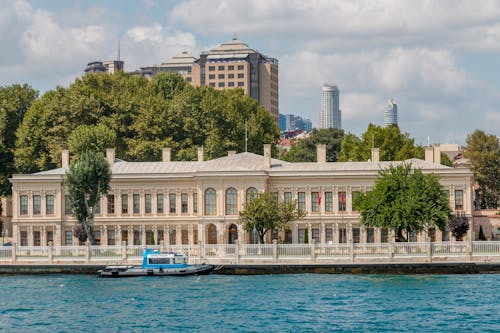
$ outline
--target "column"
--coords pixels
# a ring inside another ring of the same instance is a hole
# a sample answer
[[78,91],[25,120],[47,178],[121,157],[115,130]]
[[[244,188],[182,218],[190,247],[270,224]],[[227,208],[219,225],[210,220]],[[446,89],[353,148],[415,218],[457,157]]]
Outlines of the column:
[[[181,245],[182,243],[182,238],[181,225],[177,224],[176,227],[176,245]],[[177,204],[176,205],[177,207]]]
[[115,229],[115,245],[121,245],[122,243],[122,232],[121,225],[117,225]]
[[107,225],[105,225],[101,227],[101,245],[106,246],[108,245],[108,234]]
[[165,245],[170,245],[170,227],[169,225],[165,225],[164,228],[164,237]]
[[188,243],[189,245],[193,245],[194,243],[193,226],[194,225],[190,224],[188,226]]
[[40,234],[41,232],[40,239],[40,244],[41,246],[45,246],[47,244],[46,237],[46,227],[44,224],[41,228]]
[[335,222],[335,226],[333,232],[334,234],[332,235],[333,239],[333,243],[335,244],[339,244],[339,226],[338,222]]
[[326,242],[326,233],[325,228],[326,230],[324,222],[321,222],[320,235],[320,240],[321,244],[325,244]]
[[292,243],[294,244],[298,244],[298,222],[297,224],[296,222],[292,224]]
[[311,223],[309,223],[307,224],[308,234],[308,243],[311,244],[312,244],[312,227]]
[[[145,225],[141,225],[140,227],[141,243],[143,245],[147,244],[146,243],[146,229]],[[143,191],[141,191],[141,199],[143,195]],[[141,210],[142,212],[142,208],[141,206]]]
[[134,227],[131,225],[129,225],[128,228],[128,235],[127,233],[128,241],[128,245],[133,245],[134,243]]

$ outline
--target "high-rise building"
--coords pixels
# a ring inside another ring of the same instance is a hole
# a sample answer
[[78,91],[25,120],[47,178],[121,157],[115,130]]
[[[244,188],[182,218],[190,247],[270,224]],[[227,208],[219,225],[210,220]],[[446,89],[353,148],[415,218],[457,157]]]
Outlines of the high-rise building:
[[384,111],[384,127],[387,127],[391,125],[398,125],[397,116],[397,105],[394,100],[394,99],[391,98],[388,102],[388,104]]
[[322,88],[322,109],[320,115],[320,128],[331,128],[342,129],[341,120],[341,111],[339,107],[339,92],[338,87],[334,85],[324,84]]

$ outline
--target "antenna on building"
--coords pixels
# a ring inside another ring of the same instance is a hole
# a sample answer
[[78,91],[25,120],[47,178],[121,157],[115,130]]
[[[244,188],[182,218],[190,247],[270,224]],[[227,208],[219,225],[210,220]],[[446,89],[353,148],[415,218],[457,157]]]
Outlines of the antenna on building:
[[247,132],[247,120],[245,120],[245,152],[247,152],[248,139]]
[[117,60],[120,61],[120,52],[121,44],[120,46],[120,41],[119,39],[118,48],[118,56]]

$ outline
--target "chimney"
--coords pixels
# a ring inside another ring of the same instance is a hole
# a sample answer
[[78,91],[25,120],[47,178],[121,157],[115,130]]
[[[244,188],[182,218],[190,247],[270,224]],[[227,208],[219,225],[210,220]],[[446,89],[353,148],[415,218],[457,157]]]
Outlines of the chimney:
[[429,147],[425,147],[425,161],[428,162],[432,163],[434,162],[433,153],[433,147],[427,146]]
[[228,156],[232,156],[236,155],[236,151],[235,150],[231,150],[229,151],[228,152]]
[[317,163],[326,163],[326,145],[323,144],[319,144],[315,147],[317,148]]
[[379,148],[371,148],[371,161],[377,163],[380,161],[380,152]]
[[114,165],[115,155],[115,149],[113,148],[107,148],[106,151],[106,159],[110,167],[112,167]]
[[198,161],[201,162],[204,160],[204,147],[202,146],[200,147],[198,147]]
[[162,161],[165,162],[171,162],[171,148],[163,148],[162,151]]
[[264,157],[263,155],[264,161],[264,168],[271,168],[271,144],[264,144]]
[[63,150],[62,151],[62,156],[61,163],[61,167],[65,169],[69,167],[69,150],[65,150],[67,149]]
[[439,164],[441,164],[441,157],[440,146],[438,145],[434,145],[434,163]]

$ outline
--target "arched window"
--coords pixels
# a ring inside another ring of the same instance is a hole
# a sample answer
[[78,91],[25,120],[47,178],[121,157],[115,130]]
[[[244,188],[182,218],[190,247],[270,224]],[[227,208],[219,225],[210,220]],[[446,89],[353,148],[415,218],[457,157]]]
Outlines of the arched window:
[[248,202],[257,197],[258,193],[257,189],[253,187],[251,187],[247,189],[246,194],[246,202]]
[[235,224],[231,224],[231,225],[228,229],[228,243],[233,245],[238,238],[238,232],[237,227]]
[[215,215],[216,213],[216,191],[212,188],[208,188],[205,192],[205,198],[204,207],[205,215]]
[[225,210],[225,214],[228,215],[235,215],[237,210],[237,190],[231,187],[226,190]]
[[217,244],[217,229],[215,225],[211,224],[209,224],[206,231],[207,233],[207,243],[210,244]]

